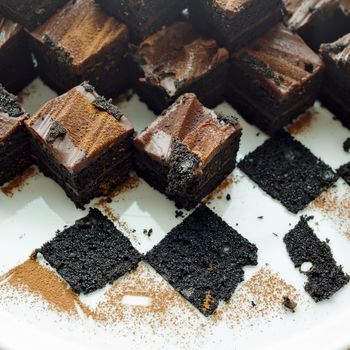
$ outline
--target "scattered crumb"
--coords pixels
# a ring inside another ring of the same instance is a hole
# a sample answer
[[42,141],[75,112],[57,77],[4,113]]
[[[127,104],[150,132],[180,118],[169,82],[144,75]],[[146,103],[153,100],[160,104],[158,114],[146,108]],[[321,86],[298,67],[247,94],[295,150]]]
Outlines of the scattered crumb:
[[295,120],[296,121],[288,126],[287,127],[287,131],[293,135],[294,136],[299,134],[309,129],[313,121],[316,111],[312,108],[301,115]]
[[264,217],[262,216],[258,216],[257,218],[262,220]]
[[184,212],[180,210],[175,210],[175,218],[179,218],[179,217],[183,218],[184,216]]
[[229,194],[226,195],[226,200],[229,201],[231,200],[231,195]]
[[[235,178],[232,174],[230,176],[223,180],[219,186],[215,189],[206,197],[202,200],[203,205],[204,204],[209,204],[213,201],[217,199],[222,199],[223,195],[224,197],[224,192],[228,190],[234,182],[235,183],[240,182],[241,176],[236,176]],[[226,194],[226,198],[227,200],[227,196]]]
[[297,303],[289,298],[288,296],[283,296],[283,305],[288,309],[294,313],[296,309],[297,305]]
[[147,237],[151,237],[152,233],[153,233],[153,229],[151,228],[152,229],[147,229],[149,230],[145,229],[143,230],[143,234],[147,236]]
[[38,174],[38,171],[36,167],[29,167],[29,168],[25,170],[22,174],[19,175],[7,184],[1,188],[1,191],[8,197],[13,197],[15,191],[21,191],[27,184],[27,180],[32,177],[33,177]]

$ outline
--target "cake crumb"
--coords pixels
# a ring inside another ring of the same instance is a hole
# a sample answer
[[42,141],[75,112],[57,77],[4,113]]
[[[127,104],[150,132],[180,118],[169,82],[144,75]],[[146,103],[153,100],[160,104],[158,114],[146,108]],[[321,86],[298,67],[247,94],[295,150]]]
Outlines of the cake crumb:
[[288,296],[283,296],[283,305],[288,309],[294,313],[296,309],[297,305],[297,303],[289,298]]
[[8,197],[13,197],[15,191],[21,191],[27,184],[27,180],[33,177],[38,174],[38,170],[34,167],[29,167],[29,168],[12,180],[7,184],[1,188],[1,191]]

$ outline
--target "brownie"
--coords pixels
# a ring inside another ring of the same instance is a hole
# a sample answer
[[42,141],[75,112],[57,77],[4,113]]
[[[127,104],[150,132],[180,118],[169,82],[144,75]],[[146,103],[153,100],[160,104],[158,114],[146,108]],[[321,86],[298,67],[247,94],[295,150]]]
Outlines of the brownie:
[[342,267],[337,265],[334,259],[330,248],[328,244],[320,240],[309,225],[306,218],[302,217],[299,223],[284,237],[284,241],[291,259],[297,268],[301,268],[302,264],[308,262],[312,264],[311,269],[303,273],[307,276],[308,280],[304,288],[316,302],[328,299],[341,288],[348,283],[350,279],[348,275],[344,273]]
[[233,54],[228,86],[227,100],[238,110],[245,119],[269,134],[273,134],[297,117],[308,108],[313,105],[320,91],[324,67],[322,60],[308,47],[298,35],[293,33],[282,24],[278,24],[264,35]]
[[74,225],[65,229],[57,234],[54,239],[44,244],[36,253],[41,253],[46,260],[70,286],[75,293],[81,293],[86,294],[97,290],[104,287],[108,284],[113,282],[128,272],[136,268],[142,256],[131,244],[129,240],[117,229],[112,222],[97,209],[90,209],[89,214],[85,217],[76,221]]
[[27,43],[27,38],[22,26],[0,16],[0,83],[4,85],[7,90],[13,93],[17,93],[24,87],[34,78],[36,74],[33,61]]
[[15,22],[19,23],[28,29],[31,30],[35,28],[49,18],[59,7],[63,6],[65,0],[0,0],[0,14],[9,19]]
[[183,95],[135,139],[136,154],[135,155],[137,172],[142,177],[153,187],[163,193],[170,199],[175,201],[176,205],[180,208],[190,209],[194,207],[207,195],[219,185],[222,181],[234,169],[241,135],[241,127],[235,117],[218,114],[202,105],[194,94],[188,93]]
[[87,80],[94,86],[100,94],[110,97],[115,97],[128,87],[129,74],[126,56],[128,43],[128,31],[125,25],[106,15],[97,3],[92,0],[72,0],[40,26],[30,33],[31,45],[38,63],[39,73],[44,82],[60,94]]
[[192,21],[201,32],[210,37],[214,37],[226,47],[232,51],[236,50],[262,34],[282,19],[282,0],[267,0],[263,1],[259,0],[190,0],[189,5],[190,17]]
[[244,272],[243,267],[247,265],[257,265],[257,247],[242,236],[208,208],[201,206],[179,225],[174,228],[165,238],[146,255],[145,259],[160,274],[184,297],[206,316],[212,314],[218,306],[220,300],[229,300],[238,284],[243,281]]
[[333,42],[350,31],[350,15],[345,6],[340,5],[340,0],[284,0],[287,12],[287,18],[286,22],[289,28],[299,34],[312,49],[318,52],[319,48],[322,43]]
[[339,176],[341,176],[350,186],[350,162],[348,163],[343,165],[339,168],[337,172],[338,172]]
[[338,177],[329,166],[315,156],[304,146],[298,141],[294,139],[286,132],[281,131],[267,141],[253,152],[249,154],[239,163],[239,167],[268,194],[273,198],[279,201],[291,212],[296,213],[303,209],[336,181]]
[[132,154],[134,129],[124,115],[109,101],[97,94],[93,87],[85,82],[64,94],[49,101],[26,123],[31,135],[32,152],[35,160],[44,174],[52,178],[62,187],[78,208],[82,208],[94,197],[107,194],[112,188],[121,183],[127,178],[132,166]]
[[136,89],[139,95],[148,105],[157,114],[171,105],[182,93],[193,92],[208,107],[213,107],[223,100],[227,80],[229,53],[225,48],[220,48],[215,40],[203,37],[196,33],[189,22],[178,22],[165,27],[142,42],[134,52],[134,60],[139,72],[139,76],[136,85]]
[[333,43],[321,45],[320,51],[326,65],[326,72],[324,82],[322,86],[322,90],[321,99],[322,103],[334,113],[346,127],[350,128],[350,31],[349,33]]
[[10,93],[6,91],[4,87],[0,83],[0,186],[7,182],[27,168],[31,163],[30,154],[28,150],[29,142],[28,135],[24,126],[24,122],[29,116],[17,101],[16,97]]
[[131,40],[137,43],[141,41],[157,31],[164,25],[168,25],[181,16],[183,10],[186,6],[186,0],[104,0],[98,0],[107,12],[114,16],[127,25],[130,31]]

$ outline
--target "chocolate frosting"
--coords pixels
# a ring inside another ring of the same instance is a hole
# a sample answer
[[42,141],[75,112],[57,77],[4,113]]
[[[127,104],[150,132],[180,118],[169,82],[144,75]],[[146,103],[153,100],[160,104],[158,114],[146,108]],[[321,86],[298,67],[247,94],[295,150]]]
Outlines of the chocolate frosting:
[[42,143],[49,149],[59,162],[72,172],[78,172],[95,160],[99,156],[111,147],[120,142],[125,138],[133,134],[134,130],[132,126],[127,119],[123,115],[119,120],[106,111],[100,109],[93,104],[95,100],[101,97],[88,85],[82,84],[72,89],[66,93],[47,102],[27,123],[30,132]]
[[2,17],[0,17],[0,47],[4,47],[6,45],[10,42],[12,38],[14,38],[19,34],[22,32],[22,27],[18,24],[11,21]]
[[317,54],[312,51],[297,34],[293,33],[283,25],[279,24],[265,34],[237,52],[234,56],[234,61],[249,73],[252,77],[260,82],[273,96],[280,101],[288,97],[290,93],[294,92],[315,76],[320,74],[324,69],[324,64]]
[[174,139],[177,139],[199,158],[203,166],[213,158],[221,149],[228,140],[234,138],[236,134],[241,133],[241,127],[238,123],[234,125],[231,121],[225,121],[213,111],[203,106],[194,94],[188,93],[178,98],[174,104],[159,117],[144,131],[135,139],[135,143],[136,147],[158,161],[168,163],[171,156],[171,147]]
[[217,64],[225,61],[229,58],[229,54],[227,50],[219,47],[215,40],[205,38],[195,33],[190,23],[182,22],[178,22],[161,30],[148,38],[141,43],[134,58],[139,62],[144,73],[144,77],[140,80],[145,80],[153,84],[162,86],[170,96],[174,96],[182,85],[191,81],[197,80],[209,71]]
[[63,49],[69,56],[74,66],[86,65],[97,56],[112,44],[120,40],[127,40],[128,34],[126,26],[118,22],[112,17],[106,15],[97,3],[92,0],[78,0],[68,2],[64,7],[31,33],[35,38],[43,43],[49,41],[52,45],[56,45],[58,49]]

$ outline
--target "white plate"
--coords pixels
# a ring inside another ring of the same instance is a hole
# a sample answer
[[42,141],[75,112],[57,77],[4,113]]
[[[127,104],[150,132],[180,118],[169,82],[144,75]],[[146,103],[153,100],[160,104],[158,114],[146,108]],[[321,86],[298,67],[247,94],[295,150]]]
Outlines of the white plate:
[[[222,199],[214,198],[209,206],[258,247],[258,266],[245,268],[245,282],[263,267],[279,274],[282,279],[295,287],[299,296],[297,312],[293,314],[281,306],[279,301],[272,307],[267,307],[265,316],[258,312],[250,319],[244,315],[239,315],[240,321],[225,320],[225,312],[233,314],[236,310],[227,310],[227,306],[221,304],[218,310],[225,310],[222,321],[207,319],[184,300],[180,299],[184,307],[169,311],[167,315],[152,315],[151,310],[143,322],[121,321],[108,326],[103,326],[90,318],[83,316],[75,320],[59,313],[43,310],[43,305],[30,303],[30,297],[24,297],[18,302],[3,302],[0,306],[0,345],[5,349],[162,349],[246,349],[257,348],[344,349],[350,345],[349,319],[350,315],[350,284],[334,295],[331,300],[315,304],[303,288],[306,279],[293,267],[281,238],[297,223],[301,214],[314,215],[315,219],[311,223],[320,239],[328,238],[336,260],[350,274],[350,241],[344,234],[350,226],[337,223],[337,218],[310,206],[298,215],[291,214],[279,203],[268,196],[245,175],[236,169],[233,175],[234,183],[223,190]],[[27,259],[32,251],[53,237],[56,231],[84,216],[86,212],[77,210],[58,185],[41,174],[27,179],[26,186],[14,192],[12,199],[0,192],[0,275]],[[175,218],[175,206],[162,195],[141,181],[140,185],[115,197],[109,206],[134,233],[120,225],[120,221],[115,223],[141,252],[146,252],[161,240],[171,228],[181,222],[182,218]],[[331,114],[316,103],[310,125],[297,134],[297,138],[334,169],[350,160],[350,155],[342,150],[342,143],[350,134]],[[139,131],[151,122],[155,117],[135,95],[130,101],[121,103],[121,108]],[[33,114],[40,105],[56,95],[37,79],[25,90],[24,107]],[[244,134],[239,155],[240,159],[268,138],[243,120]],[[92,307],[103,298],[110,286],[81,300]],[[336,192],[349,194],[350,190],[344,181],[338,180]],[[226,102],[216,108],[227,113],[236,113]],[[169,289],[166,282],[151,269],[149,273],[154,275],[159,284]],[[244,289],[244,281],[232,297],[233,302]],[[150,238],[142,233],[145,228],[153,228],[153,233]],[[159,316],[163,320],[169,317],[180,322],[161,322]],[[231,201],[224,199],[227,193],[231,193]],[[123,278],[115,282],[115,286],[123,282]],[[150,323],[147,317],[154,317]]]

